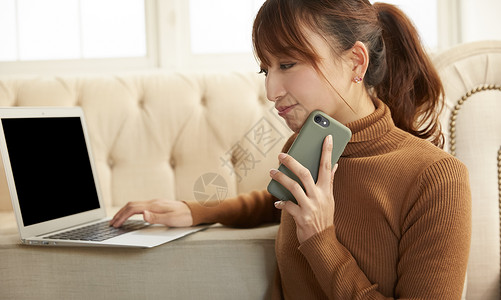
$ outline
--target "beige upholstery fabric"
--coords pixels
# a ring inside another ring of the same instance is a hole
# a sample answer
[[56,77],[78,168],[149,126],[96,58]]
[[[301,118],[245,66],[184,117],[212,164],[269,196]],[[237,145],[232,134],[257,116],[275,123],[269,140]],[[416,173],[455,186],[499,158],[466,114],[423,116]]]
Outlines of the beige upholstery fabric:
[[[102,193],[110,214],[126,202],[159,198],[204,201],[211,197],[222,199],[255,189],[264,189],[269,179],[267,171],[278,164],[277,155],[291,132],[273,110],[273,105],[265,98],[263,77],[254,73],[216,74],[182,74],[151,72],[152,73],[109,76],[56,77],[12,77],[0,78],[0,106],[81,106],[85,113]],[[211,228],[175,242],[148,250],[64,248],[36,248],[20,245],[4,174],[0,172],[0,221],[0,298],[13,299],[89,299],[259,299],[266,298],[275,268],[274,240],[277,226],[245,230],[235,230],[224,228]],[[216,186],[207,184],[202,179],[220,178]]]
[[50,248],[23,246],[14,244],[7,245],[0,237],[0,271],[2,275],[0,282],[0,299],[178,299],[268,299],[275,269],[274,244],[277,226],[237,230],[225,228],[219,226],[152,249],[78,248]]
[[[500,299],[500,202],[498,174],[498,152],[501,146],[501,41],[492,42],[480,42],[460,46],[439,55],[434,60],[444,84],[447,108],[442,116],[442,122],[447,138],[447,149],[452,152],[465,163],[469,170],[472,195],[472,241],[467,280],[467,299]],[[450,124],[451,118],[455,114],[454,123]],[[451,150],[451,141],[453,141],[455,147]],[[454,135],[450,134],[452,124]],[[463,95],[467,100],[462,101]]]
[[[208,172],[221,176],[228,188],[226,198],[246,191],[265,188],[268,181],[267,171],[278,163],[277,155],[291,132],[273,110],[273,106],[265,97],[263,78],[255,74],[174,74],[156,73],[152,74],[93,77],[57,77],[0,79],[0,106],[82,106],[86,116],[102,192],[107,206],[121,206],[128,202],[156,198],[191,200],[200,195],[195,193],[194,188],[196,181]],[[10,209],[6,193],[4,174],[0,172],[1,201],[0,208]]]

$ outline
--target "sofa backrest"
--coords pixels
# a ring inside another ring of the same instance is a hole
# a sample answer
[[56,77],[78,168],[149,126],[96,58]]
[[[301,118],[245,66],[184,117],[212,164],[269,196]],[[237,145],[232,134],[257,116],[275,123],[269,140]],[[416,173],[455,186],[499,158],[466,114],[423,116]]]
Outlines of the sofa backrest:
[[[206,201],[210,198],[222,200],[240,193],[265,188],[269,180],[268,170],[278,164],[277,156],[286,140],[292,133],[273,108],[273,103],[266,100],[263,77],[254,73],[190,74],[151,72],[151,73],[101,76],[11,77],[0,78],[0,106],[81,106],[85,114],[99,178],[101,191],[107,206],[121,206],[130,201],[147,200],[157,198]],[[11,209],[10,199],[2,166],[0,174],[0,209],[7,210]]]
[[501,167],[501,41],[488,41],[461,45],[443,53],[433,59],[444,85],[446,106],[441,121],[446,138],[446,149],[466,164],[469,171],[472,196],[472,242],[467,277],[466,299],[500,299],[500,251]]

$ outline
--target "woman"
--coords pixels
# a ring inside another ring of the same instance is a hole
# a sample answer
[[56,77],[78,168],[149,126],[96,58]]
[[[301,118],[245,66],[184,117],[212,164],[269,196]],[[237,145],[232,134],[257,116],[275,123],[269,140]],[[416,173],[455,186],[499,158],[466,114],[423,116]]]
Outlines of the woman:
[[[305,189],[277,170],[270,170],[270,176],[289,189],[299,203],[278,200],[265,191],[258,191],[225,201],[217,207],[205,207],[189,202],[159,201],[128,203],[110,223],[117,227],[133,214],[143,213],[146,221],[171,226],[185,226],[216,222],[234,226],[248,227],[281,220],[276,242],[277,268],[273,298],[302,299],[377,299],[394,298],[425,299],[459,299],[462,292],[470,245],[471,203],[467,170],[459,161],[438,148],[442,137],[437,119],[440,97],[443,91],[439,78],[420,44],[415,28],[400,10],[388,4],[371,4],[365,0],[267,0],[256,17],[253,29],[253,41],[266,81],[267,96],[293,131],[298,132],[310,112],[319,108],[351,129],[353,135],[337,165],[331,169],[332,136],[327,137],[324,142],[318,181],[314,182],[308,171],[287,154],[281,153],[278,159],[301,179]],[[283,148],[285,153],[297,135],[293,135]]]

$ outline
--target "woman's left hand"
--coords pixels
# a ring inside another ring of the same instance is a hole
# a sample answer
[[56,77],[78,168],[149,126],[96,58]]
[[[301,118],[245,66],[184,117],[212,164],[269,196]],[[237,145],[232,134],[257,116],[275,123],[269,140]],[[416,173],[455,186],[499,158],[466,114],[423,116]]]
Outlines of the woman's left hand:
[[287,211],[294,219],[296,223],[298,240],[301,243],[318,233],[333,225],[335,205],[333,194],[333,179],[337,168],[337,164],[331,169],[331,155],[333,147],[332,136],[328,135],[324,140],[318,175],[317,183],[315,183],[309,170],[303,166],[292,157],[284,153],[279,154],[279,160],[301,180],[305,190],[295,181],[277,170],[273,169],[269,172],[272,178],[280,183],[292,193],[298,204],[296,204],[291,201],[277,201],[274,207]]

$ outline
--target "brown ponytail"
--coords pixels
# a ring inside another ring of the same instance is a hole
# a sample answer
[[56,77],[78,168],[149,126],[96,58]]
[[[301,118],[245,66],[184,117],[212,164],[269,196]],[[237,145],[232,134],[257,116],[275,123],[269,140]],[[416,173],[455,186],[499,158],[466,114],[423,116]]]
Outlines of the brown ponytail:
[[252,36],[256,55],[262,62],[267,63],[266,53],[280,54],[300,58],[311,62],[318,72],[319,56],[308,42],[308,38],[302,31],[302,24],[307,26],[329,40],[334,51],[339,54],[352,48],[357,41],[363,42],[369,50],[369,65],[364,78],[365,87],[389,106],[396,126],[418,137],[432,141],[436,145],[442,146],[443,139],[438,118],[441,108],[442,85],[437,73],[421,44],[416,30],[405,14],[393,5],[378,3],[373,5],[367,0],[267,0],[260,9],[255,19]]
[[378,14],[378,18],[382,28],[382,34],[386,50],[386,62],[387,70],[383,80],[379,84],[374,86],[377,96],[389,106],[392,112],[392,118],[398,127],[418,137],[431,140],[435,145],[443,146],[443,137],[438,119],[442,106],[440,99],[444,92],[442,84],[438,74],[422,46],[417,31],[403,12],[394,6],[384,3],[375,3],[374,6]]

